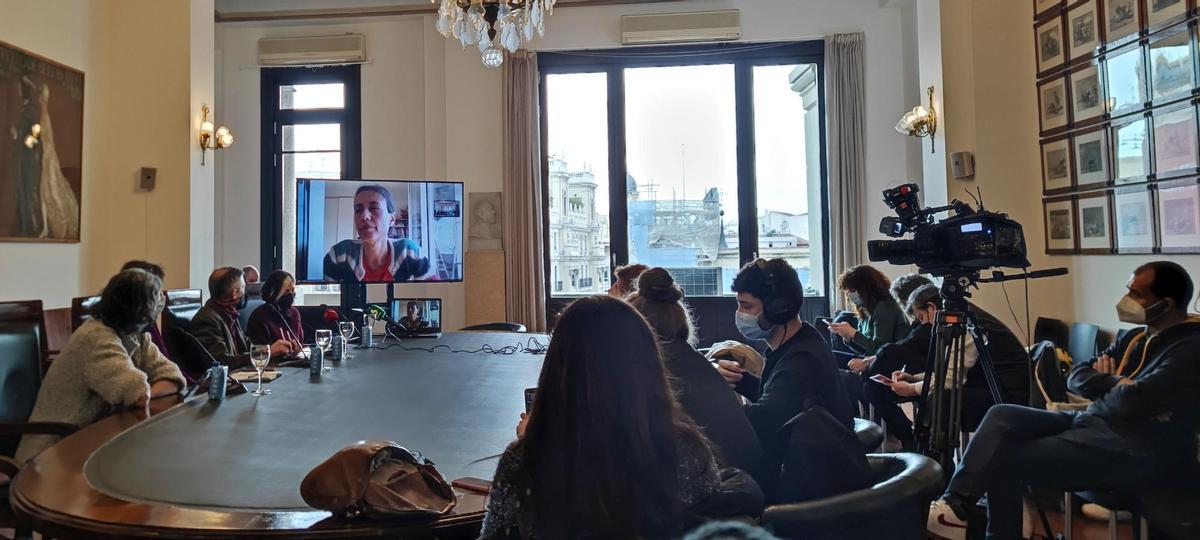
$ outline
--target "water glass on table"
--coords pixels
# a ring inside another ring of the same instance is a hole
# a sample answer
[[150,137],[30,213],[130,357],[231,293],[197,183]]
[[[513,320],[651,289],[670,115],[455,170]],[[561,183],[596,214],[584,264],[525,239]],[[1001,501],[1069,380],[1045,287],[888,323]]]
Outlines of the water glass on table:
[[339,331],[343,339],[342,344],[343,348],[341,356],[343,361],[353,358],[353,357],[349,352],[349,341],[355,329],[353,322],[347,321],[342,321],[338,323]]
[[332,332],[327,329],[320,329],[315,332],[316,343],[322,352],[322,371],[330,371],[332,368],[325,365],[324,358],[328,353],[331,346],[332,338]]
[[253,345],[250,353],[251,362],[257,373],[258,380],[257,389],[251,393],[256,396],[262,396],[270,394],[270,390],[262,388],[262,381],[263,371],[268,364],[270,357],[270,345]]

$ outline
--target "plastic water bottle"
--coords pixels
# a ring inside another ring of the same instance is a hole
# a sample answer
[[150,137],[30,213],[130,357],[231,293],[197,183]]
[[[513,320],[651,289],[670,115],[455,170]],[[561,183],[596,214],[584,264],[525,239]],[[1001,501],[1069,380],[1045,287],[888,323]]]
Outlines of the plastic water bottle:
[[372,325],[368,323],[363,325],[361,332],[360,344],[361,348],[370,348],[374,346],[373,341],[373,332]]
[[208,371],[208,382],[209,380],[208,394],[209,400],[220,401],[226,397],[226,382],[229,370],[227,366],[215,362]]
[[343,358],[344,346],[344,341],[340,333],[335,333],[331,340],[330,355],[330,360],[333,362],[341,362]]
[[310,375],[319,377],[322,371],[323,357],[322,349],[316,345],[309,346],[309,361]]

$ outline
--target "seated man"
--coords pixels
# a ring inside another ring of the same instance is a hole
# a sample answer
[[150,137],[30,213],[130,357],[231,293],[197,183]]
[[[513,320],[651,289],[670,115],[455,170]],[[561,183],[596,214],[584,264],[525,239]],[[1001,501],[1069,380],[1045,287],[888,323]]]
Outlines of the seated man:
[[[245,285],[242,271],[234,267],[223,267],[214,270],[210,276],[208,284],[210,298],[201,309],[197,311],[191,323],[191,332],[215,360],[234,369],[250,366],[250,342],[240,326],[238,315],[238,308],[245,296]],[[271,343],[271,356],[280,356],[299,352],[289,340],[278,339]]]
[[[1075,367],[1070,378],[1073,389],[1094,400],[1085,412],[1053,412],[1012,405],[992,407],[970,443],[943,497],[931,505],[929,531],[948,537],[961,537],[968,508],[986,493],[988,501],[988,533],[991,538],[1019,538],[1022,526],[1022,485],[1028,485],[1065,490],[1111,490],[1148,485],[1195,459],[1195,435],[1200,419],[1200,317],[1188,317],[1187,308],[1194,292],[1193,282],[1181,265],[1164,260],[1139,266],[1127,285],[1128,292],[1116,306],[1121,321],[1145,326],[1141,349],[1128,338],[1109,354]],[[1110,375],[1114,357],[1133,359],[1140,356],[1145,366],[1131,378]]]
[[736,361],[720,360],[716,366],[721,376],[739,393],[751,401],[744,409],[764,448],[777,448],[776,434],[784,424],[810,406],[819,404],[825,407],[831,415],[848,428],[852,428],[852,410],[843,383],[836,373],[829,345],[798,316],[803,300],[803,288],[795,270],[784,259],[760,260],[745,265],[735,278],[732,287],[737,294],[736,324],[743,336],[752,341],[765,341],[769,350],[761,378],[748,373]]

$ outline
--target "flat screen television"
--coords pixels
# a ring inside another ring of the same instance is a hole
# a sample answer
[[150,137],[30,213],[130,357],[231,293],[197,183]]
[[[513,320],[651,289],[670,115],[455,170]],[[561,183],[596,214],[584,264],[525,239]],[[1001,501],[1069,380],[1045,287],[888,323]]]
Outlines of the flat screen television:
[[300,283],[352,283],[455,282],[463,280],[463,183],[452,182],[345,179],[297,179],[297,233],[296,275]]

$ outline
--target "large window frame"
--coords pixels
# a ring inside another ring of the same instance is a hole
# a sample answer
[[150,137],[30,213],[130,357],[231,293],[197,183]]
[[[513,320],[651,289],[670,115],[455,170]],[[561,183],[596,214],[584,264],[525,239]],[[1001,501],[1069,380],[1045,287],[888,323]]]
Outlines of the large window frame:
[[[824,88],[824,43],[819,41],[788,43],[748,44],[726,44],[690,46],[646,47],[572,53],[540,53],[539,60],[543,190],[544,200],[549,200],[550,164],[549,159],[547,105],[547,77],[555,74],[603,73],[607,74],[608,169],[610,257],[610,272],[629,261],[628,202],[626,192],[626,120],[624,71],[629,68],[732,64],[735,71],[735,100],[737,143],[737,183],[739,254],[741,265],[754,260],[758,251],[755,126],[753,70],[757,66],[809,64],[815,65],[818,89],[820,178],[821,207],[828,210],[828,174],[826,148],[826,108]],[[813,248],[823,250],[823,296],[805,299],[805,315],[820,314],[828,308],[827,296],[830,290],[828,220],[822,220],[821,245]],[[554,294],[549,271],[551,267],[550,218],[547,212],[544,218],[546,283],[548,311],[553,315],[562,305],[579,296]],[[694,309],[709,304],[725,305],[732,302],[732,296],[690,297]]]
[[[261,167],[260,190],[260,267],[265,271],[283,268],[283,206],[283,136],[281,126],[285,125],[338,123],[341,127],[341,178],[361,178],[361,73],[360,64],[334,66],[261,69]],[[344,85],[344,107],[337,109],[280,109],[280,88],[288,85],[324,84],[339,83]]]

